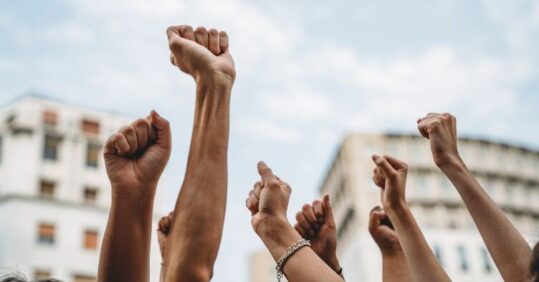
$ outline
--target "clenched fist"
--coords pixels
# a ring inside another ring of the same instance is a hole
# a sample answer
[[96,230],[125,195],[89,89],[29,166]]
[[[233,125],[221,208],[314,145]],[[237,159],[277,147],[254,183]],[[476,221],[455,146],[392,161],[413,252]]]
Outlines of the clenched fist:
[[156,112],[152,111],[149,117],[136,120],[129,125],[121,128],[117,133],[113,135],[107,140],[104,151],[104,155],[107,173],[112,185],[113,193],[119,195],[125,195],[144,192],[148,189],[155,189],[160,176],[164,169],[168,161],[171,150],[171,136],[169,122],[163,118]]
[[372,209],[370,213],[369,222],[369,231],[372,237],[378,246],[382,254],[390,256],[402,251],[399,239],[389,219],[384,210],[377,206]]
[[437,113],[430,113],[425,117],[418,119],[418,128],[422,136],[429,139],[435,164],[439,167],[461,161],[457,146],[457,141],[456,118],[448,113],[439,114]]
[[164,257],[165,253],[168,243],[169,235],[173,218],[173,212],[170,212],[168,215],[161,218],[158,223],[157,236],[158,234],[158,242],[162,259],[164,260]]
[[379,186],[382,190],[382,203],[385,211],[391,211],[406,206],[405,197],[405,191],[407,172],[408,169],[407,164],[395,158],[388,156],[381,157],[377,155],[373,155],[372,158],[376,166],[374,173],[373,180],[377,186]]
[[207,29],[203,27],[199,27],[194,30],[190,25],[181,25],[179,26],[172,26],[167,29],[167,33],[171,55],[171,63],[179,68],[184,72],[191,75],[197,82],[204,76],[209,76],[216,75],[233,82],[236,73],[233,60],[229,50],[229,42],[227,33],[223,31],[218,31],[214,29]]
[[253,189],[249,192],[249,196],[246,201],[247,208],[251,211],[252,215],[251,223],[256,233],[260,235],[267,224],[280,223],[284,222],[288,223],[287,216],[287,211],[289,199],[291,193],[291,189],[289,185],[274,174],[270,168],[263,162],[259,162],[257,166],[259,173],[261,177],[261,181],[256,182]]
[[293,226],[303,238],[310,240],[312,250],[328,265],[337,272],[341,269],[336,253],[337,243],[337,230],[333,216],[333,212],[330,203],[328,194],[322,198],[322,201],[316,199],[311,205],[306,203],[296,215],[297,223]]

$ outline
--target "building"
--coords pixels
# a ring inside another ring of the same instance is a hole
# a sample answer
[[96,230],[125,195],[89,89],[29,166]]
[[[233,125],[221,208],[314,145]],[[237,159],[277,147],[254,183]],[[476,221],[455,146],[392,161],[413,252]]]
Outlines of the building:
[[[67,281],[84,282],[96,280],[100,246],[107,220],[110,201],[110,189],[102,157],[102,147],[109,136],[131,120],[116,114],[101,112],[67,104],[36,95],[26,95],[0,109],[0,186],[0,225],[2,229],[0,239],[0,266],[3,271],[20,271],[32,279],[53,277]],[[160,258],[156,240],[152,240],[152,276],[158,281]]]
[[[380,204],[380,190],[372,183],[372,172],[374,168],[371,158],[372,153],[392,155],[407,162],[409,167],[406,196],[412,211],[437,257],[450,276],[455,281],[502,281],[467,210],[453,186],[433,163],[428,140],[417,135],[407,134],[354,134],[345,138],[332,163],[320,189],[321,194],[331,195],[338,231],[338,253],[347,281],[381,281],[381,261],[380,252],[367,231],[370,208]],[[492,198],[506,213],[524,235],[531,240],[539,235],[539,186],[539,152],[526,148],[485,140],[464,138],[459,141],[459,149],[468,166]]]
[[[452,279],[460,282],[503,281],[494,264],[469,214],[456,190],[433,163],[428,140],[413,134],[353,134],[345,138],[329,168],[320,188],[320,195],[329,194],[331,198],[338,231],[338,255],[347,281],[381,281],[382,277],[381,253],[368,232],[369,211],[375,206],[380,204],[380,191],[372,181],[374,165],[371,159],[372,153],[392,155],[407,162],[409,167],[406,196],[412,211],[435,254]],[[459,142],[459,149],[468,166],[496,203],[502,208],[517,227],[533,244],[539,236],[539,180],[539,151],[517,146],[480,139],[462,138]],[[276,265],[265,249],[251,257],[251,281],[257,282],[274,281],[275,273],[268,270]]]

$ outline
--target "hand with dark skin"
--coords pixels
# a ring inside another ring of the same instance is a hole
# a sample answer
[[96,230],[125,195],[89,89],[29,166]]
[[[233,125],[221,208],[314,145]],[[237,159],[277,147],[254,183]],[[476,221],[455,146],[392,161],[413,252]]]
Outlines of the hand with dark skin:
[[451,281],[440,265],[432,252],[423,235],[405,200],[405,192],[407,172],[408,168],[406,163],[390,156],[381,157],[377,155],[373,155],[372,159],[376,165],[375,174],[373,178],[376,184],[381,187],[383,208],[393,225],[400,240],[402,248],[410,269],[411,275],[415,281],[425,282],[436,281]]
[[381,251],[383,268],[383,282],[400,281],[413,281],[411,274],[398,237],[386,213],[378,206],[371,209],[369,220],[369,232]]
[[461,197],[481,235],[500,273],[505,281],[530,281],[528,268],[532,255],[530,246],[500,208],[495,204],[468,169],[458,151],[457,138],[456,118],[448,113],[439,114],[431,113],[417,121],[420,134],[429,140],[434,162],[454,185]]
[[171,239],[167,240],[162,270],[165,281],[209,281],[213,275],[213,268],[218,252],[222,235],[226,206],[228,175],[228,153],[230,102],[232,89],[236,73],[233,60],[229,50],[229,41],[227,32],[199,27],[194,30],[190,25],[170,26],[167,31],[171,62],[176,67],[194,79],[196,83],[195,113],[191,140],[184,180],[174,210],[174,216],[171,221],[169,235]]
[[[287,217],[287,211],[289,199],[292,190],[288,184],[275,175],[269,167],[263,162],[259,162],[257,166],[262,181],[256,182],[246,201],[246,205],[252,214],[251,221],[254,230],[261,239],[268,249],[276,263],[288,248],[301,239],[300,235],[289,223]],[[344,281],[332,269],[317,256],[310,247],[302,247],[291,256],[289,258],[284,265],[283,271],[288,281],[292,282],[307,281]]]
[[105,163],[112,190],[112,201],[107,226],[103,240],[99,264],[98,281],[147,281],[149,277],[149,260],[153,202],[158,181],[169,159],[171,148],[171,137],[169,123],[154,111],[149,116],[135,121],[129,125],[122,128],[107,140],[104,151]]
[[318,200],[313,201],[312,205],[306,204],[303,206],[301,211],[297,212],[296,217],[297,223],[293,226],[299,234],[304,238],[310,240],[311,244],[311,249],[329,266],[336,272],[340,271],[341,267],[336,254],[337,248],[337,232],[332,209],[328,195],[323,197],[322,201]]

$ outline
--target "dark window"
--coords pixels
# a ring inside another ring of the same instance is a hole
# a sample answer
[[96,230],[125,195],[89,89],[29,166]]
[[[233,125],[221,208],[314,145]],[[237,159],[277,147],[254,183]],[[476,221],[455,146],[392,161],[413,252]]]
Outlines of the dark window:
[[488,273],[492,272],[492,266],[490,260],[490,256],[486,248],[482,247],[481,250],[483,261],[484,271]]
[[98,189],[90,187],[86,187],[84,190],[84,202],[90,204],[91,204],[95,203],[97,199]]
[[53,199],[54,198],[55,190],[55,183],[51,181],[43,180],[40,183],[39,196],[43,198],[49,199]]
[[99,134],[99,128],[100,130],[99,122],[91,120],[85,119],[82,122],[82,131],[87,134],[95,134],[95,135]]
[[91,250],[95,250],[97,249],[98,241],[98,232],[94,230],[86,230],[84,233],[84,240],[83,245],[84,249]]
[[50,135],[46,135],[45,138],[44,143],[43,158],[46,160],[57,160],[58,158],[58,152],[61,139],[60,137]]
[[99,154],[101,149],[101,146],[96,144],[90,143],[89,142],[87,146],[86,161],[86,166],[96,168],[98,165]]
[[465,247],[461,245],[460,244],[457,248],[458,253],[459,261],[460,268],[462,272],[468,272],[469,268],[469,264],[467,256]]
[[53,245],[55,242],[55,226],[52,224],[45,223],[41,223],[38,227],[38,243],[42,244],[43,245]]

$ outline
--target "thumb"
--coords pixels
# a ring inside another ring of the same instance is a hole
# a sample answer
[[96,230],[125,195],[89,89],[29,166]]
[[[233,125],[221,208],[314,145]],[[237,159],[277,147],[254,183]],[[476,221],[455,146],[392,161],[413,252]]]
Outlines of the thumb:
[[330,198],[328,194],[326,194],[323,198],[324,219],[324,222],[332,226],[332,227],[336,227],[333,214],[332,207],[330,202]]
[[167,149],[171,149],[171,136],[170,125],[168,121],[162,117],[153,109],[150,114],[150,119],[152,127],[156,129],[157,133],[156,134],[156,144],[160,147]]

